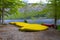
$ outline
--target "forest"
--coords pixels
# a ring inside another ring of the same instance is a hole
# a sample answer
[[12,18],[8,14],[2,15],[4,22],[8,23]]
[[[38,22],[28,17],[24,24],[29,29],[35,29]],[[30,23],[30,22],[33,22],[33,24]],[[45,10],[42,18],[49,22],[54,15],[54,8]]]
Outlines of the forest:
[[60,16],[59,17],[60,13],[60,7],[59,9],[60,5],[60,0],[47,0],[47,3],[43,3],[42,1],[39,3],[27,3],[21,0],[16,0],[18,1],[14,0],[13,1],[11,0],[0,0],[0,18],[2,25],[4,22],[4,20],[11,20],[15,19],[13,20],[20,19],[24,19],[25,20],[30,19],[34,19],[32,20],[37,19],[41,19],[39,18],[45,19],[43,18],[48,19],[54,19],[54,22],[56,26],[57,20],[59,20]]

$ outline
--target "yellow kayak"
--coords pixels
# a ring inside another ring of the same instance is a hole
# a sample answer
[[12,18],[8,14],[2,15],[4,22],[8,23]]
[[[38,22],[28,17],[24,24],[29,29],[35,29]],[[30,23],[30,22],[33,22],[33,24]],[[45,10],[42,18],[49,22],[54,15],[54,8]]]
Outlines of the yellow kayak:
[[23,27],[19,29],[24,30],[24,29],[27,30],[25,29],[32,30],[45,30],[49,28],[46,26],[41,25],[37,24],[29,24],[31,25],[26,25]]
[[29,25],[28,23],[20,22],[10,22],[10,24],[18,26],[22,26]]
[[[25,29],[32,30],[44,30],[48,29],[48,27],[43,25],[37,24],[30,24],[22,22],[11,22],[9,23],[14,24],[18,26],[20,30],[27,30]],[[21,28],[21,26],[22,26],[22,27]]]
[[15,25],[25,27],[23,26],[30,25],[28,23],[20,22],[16,22]]

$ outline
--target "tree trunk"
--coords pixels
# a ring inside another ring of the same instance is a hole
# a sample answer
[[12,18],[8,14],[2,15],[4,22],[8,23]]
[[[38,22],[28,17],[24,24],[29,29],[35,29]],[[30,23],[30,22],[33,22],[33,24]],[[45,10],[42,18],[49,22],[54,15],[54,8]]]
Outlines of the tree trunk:
[[2,20],[1,16],[2,12],[2,8],[0,8],[0,25],[1,23],[1,18]]
[[57,8],[56,10],[57,5],[56,0],[55,0],[54,4],[55,3],[54,7],[55,9],[54,14],[55,12],[54,19],[54,26],[56,30],[57,28]]
[[0,25],[1,23],[1,13],[0,15]]
[[4,24],[4,8],[2,8],[2,15],[1,13],[2,19],[2,24]]
[[57,17],[55,12],[55,17],[54,22],[55,20],[54,25],[55,29],[57,29]]

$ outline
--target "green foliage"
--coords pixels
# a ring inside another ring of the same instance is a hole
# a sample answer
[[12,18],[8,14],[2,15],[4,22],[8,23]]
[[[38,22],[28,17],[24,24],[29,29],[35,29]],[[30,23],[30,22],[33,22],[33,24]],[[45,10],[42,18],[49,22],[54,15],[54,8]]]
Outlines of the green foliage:
[[[60,13],[60,0],[49,0],[48,4],[47,5],[48,12],[51,13],[47,16],[49,17],[54,18],[56,17],[54,16],[56,12],[57,18],[58,19],[60,19],[60,15],[59,17]],[[49,4],[49,2],[50,2],[50,3]]]
[[3,10],[1,9],[4,8],[4,13],[5,17],[11,18],[10,17],[9,15],[13,16],[11,17],[17,16],[15,15],[19,13],[19,9],[26,5],[27,4],[21,1],[23,0],[0,0],[0,15],[1,15]]
[[0,8],[4,7],[5,8],[12,8],[17,7],[21,7],[23,2],[19,0],[1,0],[0,3]]
[[[20,13],[19,10],[19,8],[23,7],[21,8],[26,7],[24,8],[27,9],[26,6],[27,6],[26,3],[23,2],[19,0],[15,1],[17,0],[11,0],[13,1],[9,0],[4,1],[4,4],[5,2],[4,6],[7,10],[9,7],[9,10],[7,12],[5,9],[5,13],[7,14],[4,14],[8,16],[5,16],[7,20],[8,19],[11,18],[9,19],[14,19],[27,18],[32,18],[32,19],[40,17],[45,17],[45,16],[49,18],[54,18],[55,12],[55,0],[49,0],[46,7],[42,10],[39,11],[33,10],[30,12],[27,10],[25,10],[25,12],[24,13]],[[58,20],[60,17],[60,11],[59,13],[60,9],[59,6],[60,8],[60,0],[58,0],[56,1],[57,7],[56,5],[57,18]],[[44,4],[41,3],[39,4],[35,3],[34,5],[33,3],[31,7],[33,7],[37,5],[42,5],[40,7]],[[0,7],[2,7],[1,4]],[[6,8],[6,6],[7,6],[7,7]],[[9,13],[9,14],[8,15],[8,13]]]
[[[17,0],[13,1],[10,0],[9,2],[13,2],[13,5],[11,4],[7,6],[6,4],[7,8],[6,6],[5,10],[6,8],[5,12],[5,16],[6,14],[5,19],[18,19],[22,18],[26,19],[29,18],[33,19],[45,16],[46,13],[47,15],[47,10],[48,12],[47,8],[44,8],[44,9],[40,11],[34,10],[32,10],[29,12],[27,7],[29,6],[25,5],[27,4],[21,1],[14,2]],[[40,3],[41,4],[35,3],[33,3],[31,7],[34,7],[38,5],[41,7],[44,6]],[[20,7],[25,8],[25,12],[24,13],[20,13],[19,10],[19,8],[22,8]],[[7,4],[9,4],[8,2]],[[8,1],[9,0],[7,0],[7,1]],[[20,2],[20,3],[19,4],[19,2]],[[16,5],[16,3],[17,3],[17,4]]]

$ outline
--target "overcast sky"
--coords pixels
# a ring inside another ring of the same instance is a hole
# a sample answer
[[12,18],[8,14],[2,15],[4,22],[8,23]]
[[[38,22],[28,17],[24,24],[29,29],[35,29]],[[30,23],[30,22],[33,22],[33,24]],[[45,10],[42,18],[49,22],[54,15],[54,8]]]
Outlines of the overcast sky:
[[39,3],[41,1],[44,3],[47,3],[47,1],[45,0],[22,0],[28,3]]

